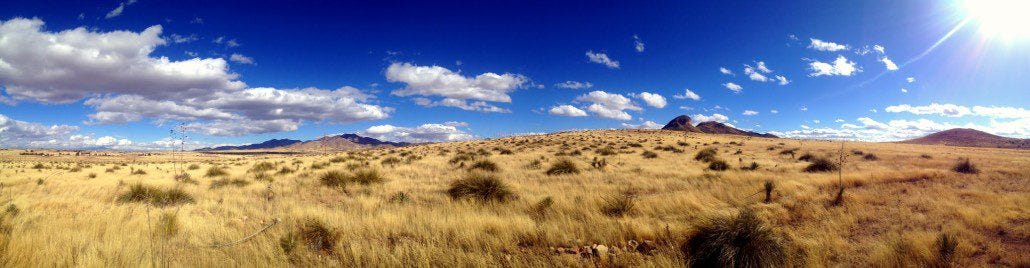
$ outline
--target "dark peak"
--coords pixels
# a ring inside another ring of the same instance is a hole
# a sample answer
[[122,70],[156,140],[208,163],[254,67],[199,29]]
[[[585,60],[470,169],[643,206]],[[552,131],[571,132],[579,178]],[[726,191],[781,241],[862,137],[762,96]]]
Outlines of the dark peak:
[[667,123],[662,129],[665,130],[671,130],[693,132],[701,132],[693,125],[690,117],[686,115],[680,115]]

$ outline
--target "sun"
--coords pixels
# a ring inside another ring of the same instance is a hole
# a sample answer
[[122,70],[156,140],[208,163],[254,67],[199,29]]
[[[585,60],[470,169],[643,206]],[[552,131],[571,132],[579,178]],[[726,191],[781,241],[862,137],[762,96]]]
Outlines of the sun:
[[999,37],[1007,39],[1023,39],[1030,38],[1030,0],[962,0],[962,7],[968,17],[972,23],[979,25],[980,31],[984,34],[993,37]]

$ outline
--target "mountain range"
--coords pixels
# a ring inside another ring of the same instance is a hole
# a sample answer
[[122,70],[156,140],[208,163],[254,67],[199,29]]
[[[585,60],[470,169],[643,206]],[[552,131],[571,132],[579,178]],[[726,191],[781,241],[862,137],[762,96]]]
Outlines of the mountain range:
[[776,136],[768,133],[762,134],[738,129],[720,122],[710,121],[702,122],[694,126],[691,119],[688,115],[680,115],[667,123],[662,129],[668,130],[703,133],[716,134],[725,134],[773,138],[779,138]]
[[327,136],[314,140],[306,141],[286,139],[273,139],[259,143],[236,146],[223,146],[199,149],[196,151],[224,151],[247,150],[291,151],[313,151],[328,150],[333,151],[389,147],[399,147],[411,145],[411,143],[382,141],[374,138],[366,137],[354,134],[341,134],[343,135]]
[[1030,149],[1030,139],[1024,139],[1004,137],[995,135],[981,131],[967,128],[956,128],[927,135],[919,138],[902,141],[898,143],[933,145],[962,146],[969,147],[1002,148],[1021,149]]

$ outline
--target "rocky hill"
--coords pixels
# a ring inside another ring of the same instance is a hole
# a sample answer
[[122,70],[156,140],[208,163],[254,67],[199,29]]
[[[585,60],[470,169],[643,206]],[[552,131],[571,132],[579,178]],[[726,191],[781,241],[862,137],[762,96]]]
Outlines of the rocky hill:
[[978,130],[962,128],[956,128],[935,133],[919,138],[902,141],[899,143],[938,145],[973,147],[1002,148],[1030,149],[1030,139],[1024,139],[1004,137],[995,135]]

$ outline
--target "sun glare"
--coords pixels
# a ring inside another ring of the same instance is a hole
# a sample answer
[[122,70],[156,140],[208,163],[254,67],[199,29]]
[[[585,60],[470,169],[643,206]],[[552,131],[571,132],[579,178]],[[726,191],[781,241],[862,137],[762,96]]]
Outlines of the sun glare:
[[962,3],[965,11],[970,18],[980,27],[980,31],[984,34],[993,37],[1001,37],[1007,39],[1021,39],[1030,37],[1030,0],[964,0]]

